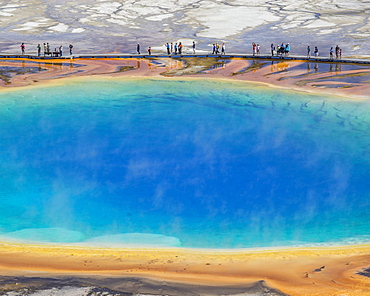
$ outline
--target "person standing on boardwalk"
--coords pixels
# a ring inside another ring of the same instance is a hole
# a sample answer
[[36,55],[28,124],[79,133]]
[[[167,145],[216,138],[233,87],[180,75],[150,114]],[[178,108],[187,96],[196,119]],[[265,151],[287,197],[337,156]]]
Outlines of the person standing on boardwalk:
[[314,50],[314,54],[316,58],[319,56],[319,51],[317,46],[315,46]]
[[280,45],[277,45],[276,50],[276,54],[278,57],[281,51]]
[[212,49],[212,54],[216,54],[216,46],[217,45],[213,44]]
[[39,44],[38,43],[37,48],[38,56],[42,55],[41,54],[41,45]]
[[275,47],[273,43],[271,45],[271,56],[274,56]]
[[26,54],[25,53],[25,45],[23,42],[20,47],[21,47],[22,55]]
[[223,43],[221,47],[221,54],[224,55],[225,55],[226,51],[226,47],[224,43]]
[[195,42],[193,40],[192,48],[193,50],[193,54],[195,54],[195,50],[196,46]]
[[336,55],[336,59],[340,58],[339,57],[339,49],[340,49],[338,45],[336,45],[335,50]]
[[50,53],[50,47],[49,43],[47,43],[46,48],[47,48],[47,52]]
[[285,49],[285,55],[288,56],[289,56],[290,50],[290,45],[291,44],[287,43]]
[[170,48],[170,44],[167,42],[166,44],[167,54],[170,55],[171,53]]
[[44,55],[44,57],[47,52],[47,50],[46,43],[43,43]]
[[148,54],[151,55],[151,50],[152,52],[150,45],[148,49]]
[[253,42],[252,44],[252,48],[253,56],[255,56],[257,52],[257,47],[256,43]]
[[140,54],[140,45],[138,42],[136,48],[137,54]]
[[63,49],[62,44],[59,48],[59,53],[61,57],[62,55],[62,53]]
[[173,52],[173,43],[171,42],[170,47],[171,55]]
[[280,48],[280,56],[282,57],[285,52],[285,44],[283,43],[281,43]]
[[258,43],[256,46],[256,51],[257,55],[260,55],[260,46]]
[[70,55],[74,54],[73,53],[73,45],[71,44],[69,45]]
[[339,59],[342,59],[342,50],[343,49],[339,48]]
[[182,47],[183,47],[181,42],[179,42],[178,48],[178,52],[181,56],[182,52]]
[[329,51],[329,56],[330,60],[333,60],[333,55],[334,51],[332,46]]
[[307,58],[310,58],[310,53],[311,55],[310,51],[311,52],[310,46],[308,46],[307,49]]

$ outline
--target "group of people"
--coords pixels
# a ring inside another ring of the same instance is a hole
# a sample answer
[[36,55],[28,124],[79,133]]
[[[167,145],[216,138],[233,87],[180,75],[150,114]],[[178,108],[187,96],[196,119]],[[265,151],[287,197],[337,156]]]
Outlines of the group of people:
[[[319,56],[319,51],[317,46],[315,46],[314,49],[314,56],[317,57]],[[307,48],[307,58],[310,58],[311,56],[311,48],[309,45]]]
[[[337,44],[335,48],[335,53],[336,59],[341,59],[342,57],[342,50]],[[334,51],[333,47],[331,47],[329,52],[330,58],[330,60],[333,60],[334,58]]]
[[277,45],[276,48],[274,44],[272,44],[270,45],[271,51],[271,56],[273,56],[275,55],[275,51],[277,56],[281,56],[286,55],[284,56],[289,56],[289,55],[291,48],[289,43],[286,44],[282,43],[281,45]]
[[260,45],[255,43],[256,42],[252,42],[252,50],[253,56],[258,55],[260,55]]
[[[335,51],[335,58],[337,59],[341,59],[342,57],[342,49],[337,45],[336,44]],[[330,60],[334,60],[334,49],[332,46],[329,51],[329,56]],[[314,47],[314,52],[313,52],[315,57],[318,57],[319,55],[319,51],[317,46]],[[311,56],[311,49],[309,45],[307,48],[307,58],[310,58]]]
[[[171,42],[167,42],[165,45],[166,51],[168,55],[181,55],[183,52],[183,46],[182,42],[175,43]],[[141,54],[141,47],[139,42],[138,44],[137,42],[136,49],[137,54]],[[191,46],[193,54],[195,54],[196,46],[196,44],[194,40]],[[152,53],[152,48],[149,46],[147,50],[148,51],[148,55],[151,55]],[[224,45],[223,48],[224,49],[225,49]]]
[[226,47],[224,43],[223,42],[221,46],[219,43],[214,43],[212,46],[212,54],[218,54],[225,55],[226,51]]
[[[63,46],[61,45],[52,52],[51,52],[49,43],[43,43],[43,46],[40,44],[37,45],[37,50],[38,56],[41,56],[43,48],[43,55],[62,56],[63,54]],[[290,43],[284,44],[283,42],[281,45],[277,45],[271,44],[271,56],[277,55],[278,56],[289,56],[290,50]],[[171,43],[167,42],[165,45],[166,50],[168,55],[181,55],[183,52],[183,46],[182,42]],[[212,46],[212,54],[218,54],[225,55],[226,51],[225,43],[220,44],[215,42]],[[342,59],[342,50],[337,44],[335,48],[331,47],[329,53],[330,60],[334,60],[334,53],[336,59]],[[252,50],[253,56],[260,55],[261,49],[259,44],[252,42]],[[314,57],[319,57],[319,51],[317,46],[315,46],[313,51]],[[26,46],[24,42],[20,45],[23,56],[25,54]],[[307,48],[307,58],[311,58],[311,48],[309,45]],[[193,54],[195,54],[196,44],[194,40],[191,47]],[[73,45],[69,43],[69,54],[72,55],[73,53]],[[141,48],[139,43],[137,43],[137,54],[141,54]],[[153,54],[152,53],[152,48],[149,46],[147,50],[149,55]]]
[[[37,52],[38,56],[41,56],[42,48],[43,50],[43,55],[62,56],[63,54],[63,46],[61,45],[57,48],[55,48],[53,52],[51,52],[49,43],[43,43],[43,46],[40,44],[37,45]],[[22,43],[20,47],[21,47],[22,55],[25,55],[26,46],[25,43]],[[71,44],[69,46],[69,50],[71,56],[73,53],[73,45]]]
[[[167,54],[170,55],[179,55],[183,54],[183,46],[182,42],[175,43],[171,42],[167,42],[164,46],[165,46]],[[221,45],[215,42],[212,46],[212,54],[220,54],[224,55],[226,52],[226,47],[224,43]],[[196,48],[196,44],[194,40],[191,45],[192,53],[195,54]],[[136,47],[136,51],[140,56],[141,52],[141,47],[140,43],[137,43]],[[149,45],[147,52],[148,50],[148,55],[152,55],[152,49]]]
[[[173,54],[176,55],[178,54],[181,55],[183,51],[183,46],[182,42],[177,43],[173,44],[173,42],[169,43],[167,42],[165,45],[168,56],[169,55]],[[193,41],[193,45],[195,46],[195,44]],[[195,48],[194,46],[194,50],[195,52]]]

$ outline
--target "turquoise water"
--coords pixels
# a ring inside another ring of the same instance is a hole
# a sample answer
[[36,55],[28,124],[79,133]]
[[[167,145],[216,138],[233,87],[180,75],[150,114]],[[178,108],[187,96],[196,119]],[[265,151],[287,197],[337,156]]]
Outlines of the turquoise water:
[[360,243],[370,240],[370,103],[280,90],[242,83],[220,81],[131,79],[127,80],[102,80],[71,82],[61,86],[32,88],[0,93],[0,236],[2,240],[30,241],[93,245],[174,246],[208,248],[235,248]]

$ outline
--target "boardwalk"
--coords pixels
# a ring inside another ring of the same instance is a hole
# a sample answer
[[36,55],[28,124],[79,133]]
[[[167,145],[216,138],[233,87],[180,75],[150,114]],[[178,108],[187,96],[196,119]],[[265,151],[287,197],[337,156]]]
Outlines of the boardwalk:
[[176,55],[154,54],[150,55],[144,54],[140,55],[136,54],[97,54],[92,54],[68,55],[60,57],[48,57],[33,55],[0,54],[0,59],[30,59],[49,60],[62,59],[66,60],[73,59],[129,59],[134,58],[138,59],[143,58],[178,58],[209,58],[209,57],[230,59],[231,58],[251,59],[258,60],[264,60],[279,61],[284,60],[316,62],[327,63],[342,63],[365,64],[370,64],[370,59],[352,59],[347,58],[337,59],[333,59],[333,60],[328,57],[316,57],[307,58],[306,56],[290,55],[286,57],[275,56],[271,57],[271,55],[262,55],[254,56],[251,54],[228,54],[224,55],[204,54],[188,54]]

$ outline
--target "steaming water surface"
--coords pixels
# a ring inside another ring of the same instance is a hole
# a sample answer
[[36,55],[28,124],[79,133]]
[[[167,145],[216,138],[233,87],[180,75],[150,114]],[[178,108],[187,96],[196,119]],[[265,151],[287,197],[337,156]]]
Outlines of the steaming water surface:
[[0,93],[0,235],[3,240],[32,241],[67,243],[84,243],[90,245],[136,245],[224,248],[285,246],[306,244],[357,243],[369,240],[370,190],[370,122],[368,101],[355,101],[283,91],[248,84],[217,81],[136,79],[132,80],[103,80],[70,82],[62,86],[42,87]]

